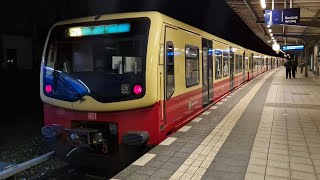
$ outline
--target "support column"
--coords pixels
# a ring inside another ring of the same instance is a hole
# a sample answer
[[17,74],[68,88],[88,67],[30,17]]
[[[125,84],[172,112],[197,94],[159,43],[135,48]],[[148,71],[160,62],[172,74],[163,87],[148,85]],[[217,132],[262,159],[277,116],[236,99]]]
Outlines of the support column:
[[272,0],[272,10],[274,10],[274,0]]
[[318,58],[319,46],[317,45],[314,46],[314,51],[313,55],[314,59],[315,73],[315,74],[318,78],[319,74],[319,62]]
[[299,59],[298,63],[300,64],[298,64],[301,70],[300,74],[301,73],[303,73],[303,65],[302,67],[303,54],[301,50],[300,53]]
[[304,62],[305,73],[305,77],[308,77],[308,58],[307,60],[308,56],[308,48],[306,44],[305,47],[305,52],[304,57],[305,55],[304,59],[305,63]]

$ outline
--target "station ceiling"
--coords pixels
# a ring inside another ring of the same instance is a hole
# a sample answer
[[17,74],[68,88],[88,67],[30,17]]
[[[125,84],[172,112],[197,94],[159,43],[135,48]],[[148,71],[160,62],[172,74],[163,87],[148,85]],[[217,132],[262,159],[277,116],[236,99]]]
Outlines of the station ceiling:
[[[300,25],[271,25],[272,32],[279,45],[283,45],[308,44],[314,42],[318,42],[320,39],[320,0],[291,0],[292,4],[292,8],[300,8]],[[261,6],[260,0],[225,0],[228,4],[241,18],[256,35],[261,38],[264,42],[270,46],[272,46],[272,43],[269,31],[267,26],[264,22],[264,11]],[[274,0],[274,9],[281,9],[290,8],[290,0]],[[272,0],[266,0],[267,9],[272,9]]]

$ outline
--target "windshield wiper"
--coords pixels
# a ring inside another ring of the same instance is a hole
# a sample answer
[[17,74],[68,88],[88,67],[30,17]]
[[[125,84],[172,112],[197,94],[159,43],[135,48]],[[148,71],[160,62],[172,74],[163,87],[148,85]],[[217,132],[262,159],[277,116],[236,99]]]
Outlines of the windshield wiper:
[[69,84],[64,78],[62,74],[62,73],[55,69],[54,68],[53,75],[53,90],[56,91],[57,85],[58,84],[57,81],[59,80],[69,89],[78,97],[81,102],[85,101],[86,99],[82,98],[86,95],[85,94],[83,95],[81,94],[75,89],[70,85]]

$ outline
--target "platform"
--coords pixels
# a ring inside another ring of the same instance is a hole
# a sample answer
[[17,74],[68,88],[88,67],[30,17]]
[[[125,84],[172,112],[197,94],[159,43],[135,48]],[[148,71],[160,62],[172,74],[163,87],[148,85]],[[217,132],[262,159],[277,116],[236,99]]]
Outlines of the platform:
[[280,68],[263,74],[249,82],[203,113],[132,164],[115,176],[113,179],[184,179],[236,180],[285,179],[303,179],[307,180],[320,179],[320,80],[311,77],[305,78],[302,73],[298,73],[296,79],[285,79],[285,68]]

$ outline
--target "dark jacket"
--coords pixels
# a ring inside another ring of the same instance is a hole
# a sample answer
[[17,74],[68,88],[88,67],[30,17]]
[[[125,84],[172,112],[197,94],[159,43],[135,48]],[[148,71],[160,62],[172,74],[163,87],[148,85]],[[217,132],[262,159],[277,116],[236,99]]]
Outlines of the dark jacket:
[[296,69],[298,65],[297,61],[293,61],[292,64],[292,68],[295,69]]
[[292,68],[292,64],[291,61],[287,61],[284,65],[285,67],[289,69]]

